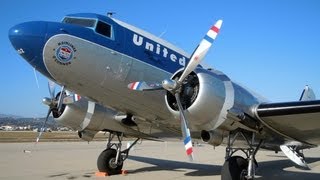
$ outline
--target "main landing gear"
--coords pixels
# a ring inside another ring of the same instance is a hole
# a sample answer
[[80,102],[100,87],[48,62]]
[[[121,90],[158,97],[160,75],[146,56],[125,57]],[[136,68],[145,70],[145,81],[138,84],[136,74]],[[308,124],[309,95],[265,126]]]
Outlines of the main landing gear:
[[[222,168],[221,175],[221,179],[224,180],[239,180],[254,179],[255,174],[255,170],[258,165],[255,156],[261,145],[263,141],[261,139],[259,142],[257,146],[255,147],[253,146],[255,142],[255,133],[252,133],[251,140],[242,132],[241,133],[240,131],[235,133],[232,139],[231,138],[231,134],[229,134],[228,140],[228,144],[226,149],[226,153],[225,162]],[[237,148],[233,147],[233,145],[235,141],[240,134],[243,138],[244,138],[248,145],[248,148]],[[238,151],[242,151],[246,156],[246,159],[240,156],[234,156],[232,155]]]
[[[121,174],[124,161],[128,158],[129,152],[132,147],[139,141],[139,138],[134,141],[128,148],[122,151],[121,149],[122,145],[123,133],[115,132],[110,132],[106,149],[102,151],[98,158],[97,163],[98,170],[101,172],[105,172],[109,175]],[[118,143],[116,143],[112,142],[112,141],[116,135],[117,137]]]

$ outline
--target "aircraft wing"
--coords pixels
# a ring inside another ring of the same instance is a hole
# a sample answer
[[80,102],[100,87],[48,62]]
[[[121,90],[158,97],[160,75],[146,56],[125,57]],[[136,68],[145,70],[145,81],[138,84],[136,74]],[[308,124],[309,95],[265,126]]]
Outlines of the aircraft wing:
[[312,101],[283,102],[281,103],[266,103],[258,105],[255,109],[254,112],[257,118],[266,126],[277,133],[289,139],[311,145],[312,144],[320,144],[319,138],[320,126],[320,100],[314,100]]

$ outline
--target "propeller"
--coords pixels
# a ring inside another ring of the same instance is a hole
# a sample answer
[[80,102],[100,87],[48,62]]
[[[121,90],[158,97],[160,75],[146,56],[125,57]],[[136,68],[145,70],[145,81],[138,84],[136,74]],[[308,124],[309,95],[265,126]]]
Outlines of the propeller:
[[47,97],[43,98],[42,102],[49,107],[45,120],[42,126],[36,139],[36,144],[38,143],[46,127],[46,125],[51,113],[61,115],[58,113],[61,113],[64,104],[65,105],[71,104],[73,103],[80,100],[81,98],[81,96],[77,94],[73,94],[67,95],[65,88],[63,85],[60,91],[60,95],[58,96],[55,95],[55,91],[56,83],[50,80],[48,80],[48,88],[50,97],[49,98]]
[[192,55],[188,64],[183,71],[179,79],[167,79],[163,80],[161,84],[157,83],[150,83],[142,81],[140,82],[133,82],[128,85],[128,89],[139,91],[149,91],[165,89],[175,96],[180,116],[181,124],[181,129],[185,147],[187,155],[189,156],[190,160],[193,160],[193,156],[192,141],[188,124],[180,98],[180,93],[182,88],[183,82],[188,75],[199,65],[204,58],[218,34],[222,24],[222,20],[218,20],[210,29],[201,41],[198,46],[194,51]]
[[55,88],[56,84],[53,81],[49,80],[48,82],[48,86],[50,98],[45,98],[43,99],[43,103],[49,106],[49,108],[44,122],[42,126],[36,139],[36,144],[38,143],[43,133],[46,126],[46,124],[52,111],[56,108],[57,102],[55,96]]

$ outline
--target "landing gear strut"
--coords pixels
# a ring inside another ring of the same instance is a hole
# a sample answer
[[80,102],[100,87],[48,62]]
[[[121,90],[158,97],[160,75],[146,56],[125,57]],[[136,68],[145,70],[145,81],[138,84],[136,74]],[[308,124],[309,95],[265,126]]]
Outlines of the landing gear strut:
[[[98,170],[101,172],[105,172],[109,175],[111,175],[120,174],[122,170],[123,164],[123,163],[128,157],[130,149],[138,142],[140,138],[138,138],[126,149],[122,151],[121,148],[122,147],[123,133],[115,132],[110,132],[106,149],[102,151],[98,158],[97,163]],[[116,143],[112,142],[112,141],[116,135],[118,142],[119,143]]]
[[[254,147],[255,139],[255,133],[253,132],[250,141],[248,138],[243,132],[239,131],[240,132],[236,132],[232,139],[230,133],[228,139],[228,144],[226,150],[225,162],[222,168],[221,177],[222,180],[237,180],[254,179],[255,174],[255,170],[258,165],[255,156],[261,145],[263,141],[261,139],[256,147]],[[233,145],[235,141],[240,134],[243,138],[244,138],[248,145],[248,148],[237,148],[233,147]],[[246,159],[240,156],[234,156],[232,155],[238,151],[242,151],[246,156]]]

